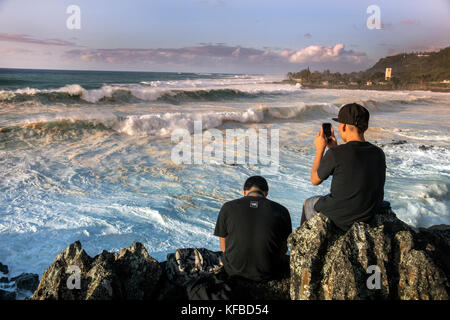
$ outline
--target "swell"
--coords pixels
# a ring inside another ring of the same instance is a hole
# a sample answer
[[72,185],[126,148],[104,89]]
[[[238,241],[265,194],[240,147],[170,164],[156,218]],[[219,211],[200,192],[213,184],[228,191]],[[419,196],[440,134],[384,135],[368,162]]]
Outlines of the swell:
[[0,146],[6,148],[14,145],[15,142],[20,141],[26,141],[30,139],[38,139],[45,138],[48,142],[71,139],[77,139],[88,134],[94,134],[103,131],[113,132],[112,128],[106,123],[95,120],[60,119],[57,120],[37,122],[0,128]]
[[262,97],[269,95],[278,95],[290,93],[293,91],[286,86],[286,90],[254,89],[250,90],[229,88],[179,89],[145,86],[144,85],[118,86],[105,85],[98,89],[93,89],[87,90],[77,84],[73,84],[57,89],[42,89],[28,88],[13,90],[0,90],[0,102],[13,102],[34,101],[46,104],[56,102],[69,103],[93,103],[112,102],[133,103],[141,101],[157,101],[178,104],[185,102],[196,101],[226,101],[243,98],[248,99]]
[[67,138],[73,138],[102,131],[120,133],[135,136],[163,136],[168,135],[175,129],[185,129],[192,133],[195,121],[201,121],[203,130],[217,128],[227,122],[244,123],[266,123],[274,121],[294,119],[299,120],[307,120],[327,114],[336,114],[338,106],[324,103],[320,104],[309,104],[300,103],[290,107],[272,107],[262,106],[241,110],[222,112],[224,111],[215,111],[200,113],[188,113],[178,112],[158,113],[103,119],[88,120],[71,118],[42,120],[0,128],[0,142],[44,137],[57,140]]

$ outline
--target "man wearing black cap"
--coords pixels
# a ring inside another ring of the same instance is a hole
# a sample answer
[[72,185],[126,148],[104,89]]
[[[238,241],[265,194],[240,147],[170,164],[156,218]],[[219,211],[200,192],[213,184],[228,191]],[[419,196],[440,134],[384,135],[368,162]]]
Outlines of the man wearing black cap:
[[[381,149],[365,140],[364,133],[368,129],[369,115],[368,110],[359,104],[353,103],[342,106],[337,117],[332,119],[339,123],[339,132],[342,139],[345,143],[338,146],[333,129],[330,139],[325,136],[322,129],[315,138],[316,154],[311,172],[311,183],[318,186],[331,175],[333,175],[330,194],[323,196],[317,196],[306,199],[303,206],[302,223],[320,212],[328,217],[342,230],[346,230],[356,221],[368,221],[381,206],[383,202],[386,166],[384,153]],[[323,155],[327,145],[329,150]]]

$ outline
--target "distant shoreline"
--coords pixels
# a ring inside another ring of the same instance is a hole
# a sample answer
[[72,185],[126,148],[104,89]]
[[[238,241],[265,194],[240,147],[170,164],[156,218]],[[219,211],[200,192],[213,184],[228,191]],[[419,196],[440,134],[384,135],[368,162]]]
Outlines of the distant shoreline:
[[[323,85],[319,84],[311,85],[300,84],[302,89],[334,89],[357,90],[364,90],[387,91],[426,91],[437,92],[450,93],[450,87],[445,88],[436,86],[428,85],[412,85],[404,87],[398,88],[394,88],[386,86],[380,85],[373,85],[369,86],[365,85],[360,86],[356,85],[342,85],[344,84],[336,85]],[[286,79],[281,81],[275,82],[271,82],[275,84],[280,84],[295,85],[300,82],[292,80]]]

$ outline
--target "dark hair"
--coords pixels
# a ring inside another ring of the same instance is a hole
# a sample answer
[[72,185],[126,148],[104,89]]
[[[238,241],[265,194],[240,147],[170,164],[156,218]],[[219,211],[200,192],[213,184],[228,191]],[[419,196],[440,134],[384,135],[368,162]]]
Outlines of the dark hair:
[[358,133],[361,134],[365,132],[368,128],[368,126],[364,125],[360,125],[362,126],[356,126]]
[[266,179],[261,176],[250,176],[246,181],[244,185],[244,190],[248,190],[255,186],[261,190],[261,191],[266,192],[269,190],[267,181],[266,180]]

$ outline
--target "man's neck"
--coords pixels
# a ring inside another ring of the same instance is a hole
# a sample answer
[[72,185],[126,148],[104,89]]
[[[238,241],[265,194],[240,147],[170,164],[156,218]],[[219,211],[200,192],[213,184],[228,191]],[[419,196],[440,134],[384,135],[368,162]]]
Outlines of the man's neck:
[[250,190],[247,194],[247,196],[260,197],[265,197],[262,192],[261,190],[257,189],[254,189]]
[[363,137],[365,136],[354,136],[356,137],[352,137],[348,139],[347,139],[346,143],[354,141],[362,142],[366,142],[365,138]]

